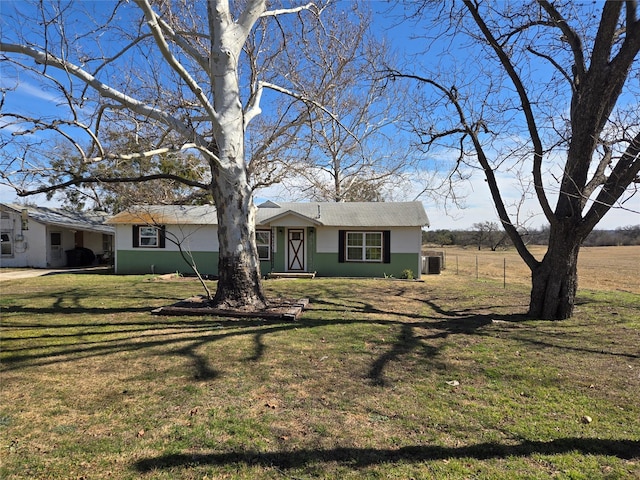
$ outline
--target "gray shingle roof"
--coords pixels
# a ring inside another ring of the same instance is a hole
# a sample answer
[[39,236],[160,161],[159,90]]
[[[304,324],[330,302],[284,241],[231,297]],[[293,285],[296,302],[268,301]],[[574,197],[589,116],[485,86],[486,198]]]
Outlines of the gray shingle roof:
[[[342,227],[381,227],[404,226],[429,226],[429,220],[421,202],[349,202],[341,203],[319,202],[273,202],[269,201],[257,206],[256,224],[266,225],[278,218],[291,214],[296,215],[318,225]],[[216,210],[214,206],[154,205],[156,206],[138,206],[114,216],[106,223],[113,224],[178,224],[213,225],[217,224]]]
[[258,209],[257,219],[259,223],[266,224],[274,217],[281,217],[289,211],[305,217],[321,225],[329,226],[360,227],[422,226],[429,226],[429,220],[421,202],[345,202],[341,203],[319,202],[298,203],[294,202],[278,202],[275,208],[272,201],[270,206],[261,205]]

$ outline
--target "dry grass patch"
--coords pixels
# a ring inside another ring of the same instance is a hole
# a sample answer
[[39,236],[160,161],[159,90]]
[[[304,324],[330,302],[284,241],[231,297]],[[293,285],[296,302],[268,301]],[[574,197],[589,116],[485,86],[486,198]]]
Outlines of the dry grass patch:
[[[149,307],[169,304],[198,292],[196,281],[150,282],[149,277],[81,276],[65,275],[11,282],[2,299],[2,390],[0,394],[0,428],[3,459],[0,476],[8,479],[133,478],[506,478],[631,478],[640,475],[640,356],[640,298],[628,293],[585,292],[580,296],[575,318],[564,322],[524,320],[528,290],[517,286],[506,289],[453,274],[449,271],[421,282],[327,279],[266,281],[268,295],[311,298],[310,308],[297,323],[203,317],[159,317],[148,314]],[[581,423],[585,414],[593,418],[590,424]]]
[[[640,294],[640,276],[637,269],[640,264],[640,246],[622,246],[618,247],[583,247],[579,255],[578,264],[579,288],[590,290],[623,291]],[[447,272],[467,277],[478,277],[485,280],[503,281],[506,266],[506,280],[508,285],[530,285],[530,271],[514,249],[491,251],[487,249],[479,251],[475,248],[447,247],[443,248],[431,248],[429,250],[444,251]],[[542,259],[546,251],[546,246],[529,246],[536,259]]]

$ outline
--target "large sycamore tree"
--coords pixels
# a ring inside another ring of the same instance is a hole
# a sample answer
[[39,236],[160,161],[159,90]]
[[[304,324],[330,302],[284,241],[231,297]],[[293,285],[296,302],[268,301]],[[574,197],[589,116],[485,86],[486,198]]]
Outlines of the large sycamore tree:
[[[281,5],[263,0],[249,0],[232,3],[228,0],[204,0],[195,2],[136,0],[129,2],[37,2],[32,6],[17,2],[13,10],[4,7],[0,50],[5,73],[11,73],[16,85],[3,81],[3,96],[18,93],[24,80],[41,82],[39,88],[59,98],[58,115],[25,116],[2,101],[2,128],[12,127],[13,138],[27,140],[19,144],[3,144],[3,180],[14,183],[20,195],[49,192],[56,188],[119,181],[138,182],[163,178],[210,191],[217,209],[219,252],[219,280],[214,300],[218,306],[260,308],[265,303],[254,239],[255,209],[249,177],[250,166],[245,151],[245,136],[250,122],[261,113],[261,101],[265,88],[290,94],[295,93],[272,82],[275,76],[259,78],[279,54],[274,45],[286,52],[292,42],[287,27],[303,38],[306,28],[304,21],[313,21],[321,12],[314,3],[285,2]],[[56,152],[43,150],[45,131],[56,133],[71,145],[80,165],[91,166],[104,160],[125,161],[157,155],[197,154],[207,166],[207,174],[197,177],[164,172],[113,178],[108,171],[96,174],[96,168],[81,168],[57,169],[54,183],[43,158]],[[120,128],[129,137],[145,136],[138,149],[123,151],[113,147],[123,143],[102,139],[103,130],[111,135]],[[301,107],[294,117],[294,129],[301,124],[305,109]],[[268,41],[269,32],[275,31],[274,41]],[[91,141],[80,142],[81,135]]]
[[[428,47],[424,68],[390,69],[390,75],[419,85],[416,102],[420,109],[413,118],[414,131],[419,135],[421,147],[433,152],[450,151],[457,169],[479,168],[483,173],[500,221],[533,276],[529,312],[535,318],[566,319],[573,313],[578,281],[577,260],[582,242],[611,208],[625,208],[638,214],[636,193],[640,163],[640,124],[639,79],[640,22],[637,1],[578,2],[565,0],[501,1],[464,0],[455,2],[419,2],[420,10],[411,12],[419,27],[426,25],[419,40]],[[531,179],[531,192],[550,227],[547,253],[539,261],[526,246],[519,215],[523,212],[505,203],[505,175],[513,172],[521,187],[527,177]]]

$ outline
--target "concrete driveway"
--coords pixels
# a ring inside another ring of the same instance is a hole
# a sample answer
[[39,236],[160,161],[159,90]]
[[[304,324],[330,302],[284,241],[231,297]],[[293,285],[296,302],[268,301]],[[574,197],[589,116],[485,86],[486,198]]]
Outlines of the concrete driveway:
[[111,267],[105,266],[94,266],[96,267],[74,268],[46,269],[26,268],[21,269],[7,268],[9,269],[0,268],[0,282],[10,280],[35,277],[54,274],[67,273],[99,273],[108,271]]

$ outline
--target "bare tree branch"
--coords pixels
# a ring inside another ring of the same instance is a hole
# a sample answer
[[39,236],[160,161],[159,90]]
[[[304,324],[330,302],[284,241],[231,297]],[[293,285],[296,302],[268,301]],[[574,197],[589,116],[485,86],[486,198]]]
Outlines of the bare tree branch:
[[535,189],[541,207],[548,221],[553,224],[555,219],[544,189],[541,167],[542,167],[543,151],[542,142],[539,135],[537,124],[533,110],[525,88],[521,80],[508,55],[499,44],[481,16],[477,7],[471,0],[464,0],[464,4],[468,9],[483,35],[495,53],[510,79],[515,87],[523,109],[530,137],[533,144],[533,173]]
[[[23,189],[11,183],[5,183],[14,187],[18,196],[27,196],[60,190],[68,187],[90,183],[141,183],[156,180],[172,180],[192,187],[206,189],[209,185],[198,182],[189,180],[179,176],[171,174],[155,174],[151,175],[143,175],[135,177],[126,177],[92,176],[76,178],[55,185],[45,186],[29,190]],[[0,172],[0,178],[7,181],[8,177],[4,173]]]
[[310,2],[305,5],[298,6],[298,7],[278,9],[272,10],[268,10],[264,12],[259,16],[264,17],[271,17],[301,12],[305,10],[310,10],[315,9],[317,14],[321,13],[320,12],[317,6],[314,2]]
[[93,88],[103,97],[112,99],[135,112],[149,117],[162,122],[180,132],[186,137],[194,136],[194,132],[182,122],[163,111],[152,107],[121,92],[116,89],[101,82],[86,71],[78,66],[57,57],[47,52],[42,51],[29,46],[0,42],[0,51],[10,53],[17,53],[30,57],[37,63],[58,68],[64,71],[67,71]]
[[135,0],[136,4],[143,10],[149,26],[160,51],[173,70],[177,72],[197,98],[213,121],[219,122],[220,118],[203,90],[171,52],[168,44],[162,32],[162,28],[160,24],[159,18],[153,10],[147,0]]
[[270,89],[297,99],[301,101],[312,105],[318,108],[331,117],[333,121],[343,129],[353,138],[357,141],[359,141],[357,136],[349,129],[328,109],[323,105],[315,100],[307,96],[299,94],[290,90],[268,82],[259,82],[260,87],[265,87]]

